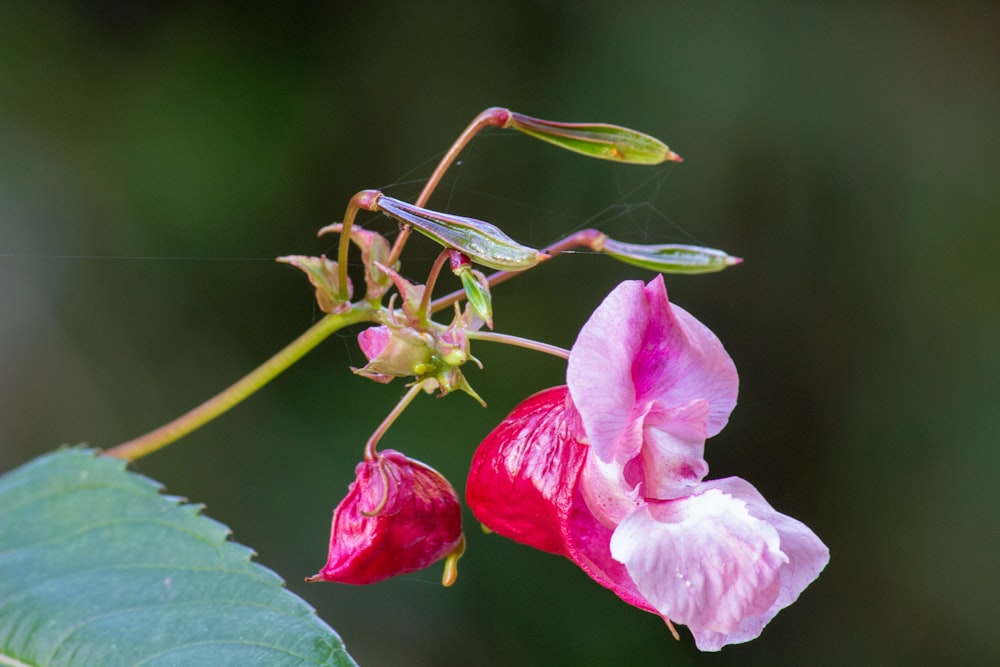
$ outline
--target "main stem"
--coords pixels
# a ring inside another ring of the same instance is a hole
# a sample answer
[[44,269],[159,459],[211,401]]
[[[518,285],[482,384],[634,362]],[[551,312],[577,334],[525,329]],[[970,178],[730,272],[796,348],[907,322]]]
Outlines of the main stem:
[[172,421],[152,431],[107,450],[103,455],[131,461],[145,456],[166,446],[200,427],[224,413],[251,395],[293,364],[333,333],[343,328],[360,322],[372,320],[374,311],[367,303],[354,304],[348,312],[341,314],[328,314],[280,351],[254,370],[220,393]]
[[[343,314],[329,314],[256,369],[220,393],[193,409],[159,428],[107,450],[103,455],[132,461],[156,451],[179,439],[226,412],[262,387],[339,329],[361,322],[374,320],[374,310],[369,304],[359,303]],[[510,118],[509,110],[495,107],[483,111],[470,123],[449,149],[432,174],[416,201],[416,206],[423,206],[459,153],[477,133],[486,127],[505,127]],[[370,189],[358,193],[352,198],[345,213],[338,252],[339,292],[342,299],[347,299],[347,257],[353,220],[359,209],[372,210],[381,193]],[[551,247],[557,252],[573,246],[588,245],[596,231],[590,230],[577,234]],[[398,258],[409,234],[410,226],[404,225],[391,250],[387,265],[392,265]],[[429,303],[431,312],[436,312],[465,296],[463,290]],[[510,272],[498,272],[489,277],[489,285],[498,284],[517,274]],[[404,399],[399,411],[417,394],[414,388]],[[430,289],[429,285],[420,312],[426,312]]]

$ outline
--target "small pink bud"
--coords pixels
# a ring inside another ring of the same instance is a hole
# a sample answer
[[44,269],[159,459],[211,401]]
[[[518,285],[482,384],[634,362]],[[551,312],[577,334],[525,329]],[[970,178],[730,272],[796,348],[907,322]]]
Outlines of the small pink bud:
[[388,382],[394,377],[420,376],[432,370],[432,353],[427,341],[419,331],[405,327],[393,328],[383,325],[367,328],[358,334],[358,344],[370,363],[360,369],[354,369],[354,372],[379,382]]
[[335,510],[333,516],[328,561],[318,574],[306,579],[311,582],[322,581],[360,585],[373,583],[395,576],[420,570],[453,554],[456,560],[464,546],[461,529],[461,512],[458,497],[452,485],[437,471],[394,450],[383,450],[375,461],[362,461],[356,468],[356,479],[350,486],[348,494]]

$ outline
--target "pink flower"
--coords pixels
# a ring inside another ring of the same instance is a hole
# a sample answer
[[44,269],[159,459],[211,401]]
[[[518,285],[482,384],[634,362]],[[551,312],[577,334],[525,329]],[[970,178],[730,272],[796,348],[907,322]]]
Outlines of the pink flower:
[[566,387],[551,388],[523,401],[481,444],[474,457],[467,487],[467,500],[477,518],[494,531],[525,544],[569,558],[594,579],[627,602],[689,627],[700,650],[712,650],[753,639],[779,610],[792,603],[825,566],[830,556],[824,544],[802,523],[776,512],[750,484],[738,478],[704,481],[708,468],[703,458],[704,440],[722,430],[736,401],[738,381],[734,365],[715,335],[688,313],[669,303],[661,276],[645,285],[637,281],[623,283],[606,298],[583,328],[570,353]]
[[348,494],[334,510],[328,560],[320,572],[306,580],[356,584],[368,584],[422,569],[463,548],[459,499],[452,485],[437,471],[396,451],[383,450],[375,461],[363,461],[356,467],[356,479],[350,486]]

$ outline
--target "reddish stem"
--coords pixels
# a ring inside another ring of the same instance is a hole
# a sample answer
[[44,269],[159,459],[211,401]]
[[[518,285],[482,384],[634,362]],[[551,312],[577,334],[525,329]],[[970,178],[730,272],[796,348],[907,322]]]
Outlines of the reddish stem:
[[[584,247],[599,251],[606,237],[602,232],[592,229],[586,229],[578,232],[557,242],[540,251],[552,257],[573,248]],[[430,313],[437,312],[461,300],[465,295],[464,290],[457,290],[430,303]],[[518,271],[499,271],[487,276],[488,286],[493,287],[523,273]]]
[[340,234],[337,259],[338,264],[339,296],[342,302],[349,301],[347,266],[351,232],[354,219],[359,210],[377,211],[377,201],[383,194],[376,190],[364,190],[355,194],[350,200],[343,219]]
[[364,450],[364,458],[366,461],[373,462],[377,460],[378,456],[376,447],[383,435],[423,388],[425,384],[426,380],[422,380],[414,383],[403,397],[386,417],[366,443]]
[[432,294],[436,281],[445,262],[450,258],[453,251],[451,249],[445,248],[437,257],[430,271],[424,287],[423,295],[417,311],[419,317],[423,320],[429,317],[430,311],[428,310],[430,302],[430,295]]
[[[497,107],[491,107],[478,114],[459,136],[445,154],[434,170],[414,204],[420,207],[424,207],[445,173],[458,155],[477,133],[487,127],[506,127],[512,114],[509,110]],[[386,265],[392,266],[398,259],[411,231],[410,225],[403,225],[396,239]]]

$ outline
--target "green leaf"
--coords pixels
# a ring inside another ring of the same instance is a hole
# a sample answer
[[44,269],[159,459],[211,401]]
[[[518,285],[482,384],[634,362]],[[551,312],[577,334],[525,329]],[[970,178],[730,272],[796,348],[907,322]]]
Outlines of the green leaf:
[[228,540],[229,528],[200,514],[201,507],[161,494],[155,481],[126,471],[122,460],[98,457],[88,449],[67,449],[43,456],[0,478],[0,665],[115,667],[139,665],[154,667],[201,665],[354,666],[338,635],[317,617],[310,606],[284,588],[278,575],[251,561],[252,550]]

